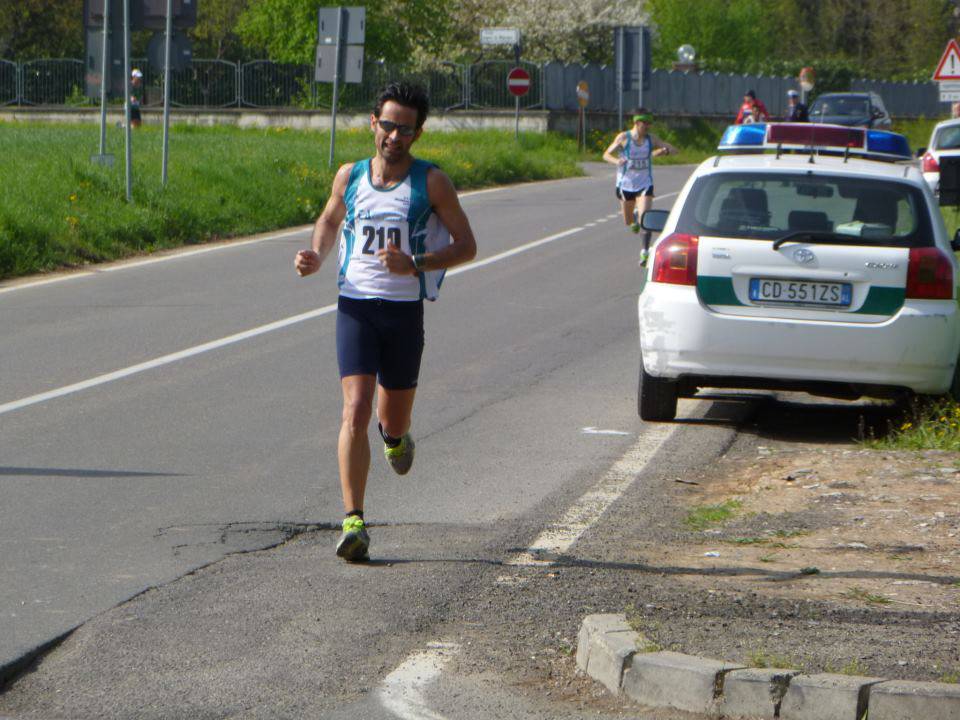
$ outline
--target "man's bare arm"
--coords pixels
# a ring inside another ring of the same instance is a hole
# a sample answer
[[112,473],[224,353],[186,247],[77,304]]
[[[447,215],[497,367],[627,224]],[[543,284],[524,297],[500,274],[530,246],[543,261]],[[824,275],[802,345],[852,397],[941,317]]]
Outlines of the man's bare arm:
[[427,191],[430,202],[442,223],[450,233],[452,241],[450,245],[435,251],[424,254],[422,270],[440,270],[470,261],[476,256],[476,241],[468,219],[460,203],[456,190],[448,176],[438,168],[430,168],[427,178]]
[[295,258],[295,268],[299,275],[304,276],[317,272],[325,258],[336,243],[338,231],[346,213],[344,197],[353,163],[340,166],[333,182],[330,196],[323,211],[315,223],[311,240],[311,250],[300,250]]

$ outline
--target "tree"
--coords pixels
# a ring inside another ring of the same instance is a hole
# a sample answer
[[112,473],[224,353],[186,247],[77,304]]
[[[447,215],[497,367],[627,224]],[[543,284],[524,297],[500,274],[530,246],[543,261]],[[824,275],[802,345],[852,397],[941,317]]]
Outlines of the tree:
[[[388,63],[408,62],[415,57],[419,48],[421,54],[443,46],[444,37],[451,27],[450,3],[440,0],[397,0],[388,4],[373,0],[354,0],[352,4],[366,7],[365,53],[367,57],[382,59]],[[292,63],[313,63],[317,36],[317,0],[259,0],[251,3],[240,16],[237,32],[247,45],[263,51],[274,61]]]
[[83,53],[83,0],[0,0],[0,57],[22,60],[52,57],[81,57]]
[[228,57],[235,60],[242,56],[243,48],[241,41],[235,30],[238,20],[248,4],[248,0],[199,0],[197,24],[189,33],[194,43],[193,52],[194,57],[223,59]]
[[504,18],[506,23],[521,30],[525,55],[528,59],[574,63],[610,63],[613,58],[613,27],[620,25],[642,25],[648,19],[642,5],[634,0],[581,0],[577,2],[543,2],[539,0],[517,0],[511,4]]

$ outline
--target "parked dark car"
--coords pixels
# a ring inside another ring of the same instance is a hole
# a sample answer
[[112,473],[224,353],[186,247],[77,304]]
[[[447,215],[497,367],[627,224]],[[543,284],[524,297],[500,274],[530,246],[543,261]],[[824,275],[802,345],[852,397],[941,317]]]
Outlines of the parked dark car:
[[879,95],[874,92],[849,92],[845,93],[825,93],[816,98],[809,109],[810,122],[833,124],[848,126],[888,129],[891,125],[891,119]]

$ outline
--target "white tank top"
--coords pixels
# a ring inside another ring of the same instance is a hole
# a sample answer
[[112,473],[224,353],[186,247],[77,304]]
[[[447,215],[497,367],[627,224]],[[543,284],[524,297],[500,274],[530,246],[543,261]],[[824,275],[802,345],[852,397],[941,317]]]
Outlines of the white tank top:
[[396,301],[436,300],[445,271],[430,271],[411,276],[392,273],[382,266],[375,253],[390,241],[409,255],[437,250],[449,244],[449,233],[434,212],[427,195],[426,178],[432,163],[415,159],[405,179],[388,189],[374,187],[370,175],[370,158],[355,163],[351,171],[344,198],[347,210],[339,242],[339,272],[338,283],[341,295],[356,299],[380,299]]
[[648,134],[640,144],[635,141],[631,133],[627,131],[625,144],[621,151],[621,157],[626,158],[626,162],[618,167],[617,185],[622,190],[633,192],[639,192],[653,185],[651,161],[652,153],[652,141]]

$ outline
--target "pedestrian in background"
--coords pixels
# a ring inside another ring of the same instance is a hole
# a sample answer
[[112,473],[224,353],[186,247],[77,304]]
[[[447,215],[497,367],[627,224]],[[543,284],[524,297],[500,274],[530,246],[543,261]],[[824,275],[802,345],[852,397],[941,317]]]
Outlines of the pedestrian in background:
[[787,92],[788,104],[787,113],[784,119],[787,122],[809,122],[809,116],[807,106],[803,103],[799,101],[799,94],[797,90],[789,89]]
[[745,94],[734,124],[745,124],[769,121],[770,116],[763,102],[757,99],[754,90],[750,89]]
[[951,106],[951,118],[955,119],[960,118],[960,102],[953,102]]
[[141,98],[143,73],[138,69],[134,68],[131,72],[130,87],[131,85],[131,94],[129,99],[130,111],[130,123],[132,128],[140,127],[142,122],[141,111]]
[[381,92],[369,120],[375,143],[374,157],[342,165],[334,178],[331,195],[314,228],[310,249],[297,252],[294,269],[301,277],[315,273],[336,243],[339,247],[336,340],[343,406],[338,442],[340,483],[345,514],[335,554],[350,562],[368,560],[369,537],[364,518],[364,498],[370,465],[369,427],[375,398],[385,458],[396,474],[407,474],[413,462],[415,445],[409,432],[424,343],[423,299],[436,299],[445,269],[472,259],[476,253],[475,239],[452,182],[437,166],[411,156],[410,147],[420,137],[430,104],[423,88],[405,82],[389,83]]

